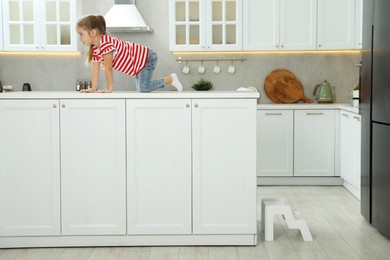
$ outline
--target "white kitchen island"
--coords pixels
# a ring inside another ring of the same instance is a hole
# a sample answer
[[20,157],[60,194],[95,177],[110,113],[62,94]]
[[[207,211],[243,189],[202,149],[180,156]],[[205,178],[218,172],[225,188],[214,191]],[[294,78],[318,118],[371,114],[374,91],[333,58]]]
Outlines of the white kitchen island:
[[257,241],[256,202],[256,108],[258,93],[226,91],[190,92],[155,92],[151,93],[117,92],[107,94],[68,92],[28,92],[0,93],[0,248],[25,247],[101,246],[161,245],[255,245]]

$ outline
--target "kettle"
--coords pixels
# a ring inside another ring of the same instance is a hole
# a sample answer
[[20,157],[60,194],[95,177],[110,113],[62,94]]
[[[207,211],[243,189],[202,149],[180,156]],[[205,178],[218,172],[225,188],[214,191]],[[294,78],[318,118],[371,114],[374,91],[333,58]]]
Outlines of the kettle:
[[313,93],[313,95],[317,98],[315,98],[318,102],[319,103],[332,103],[334,100],[334,92],[333,88],[327,80],[323,80],[325,81],[315,86]]

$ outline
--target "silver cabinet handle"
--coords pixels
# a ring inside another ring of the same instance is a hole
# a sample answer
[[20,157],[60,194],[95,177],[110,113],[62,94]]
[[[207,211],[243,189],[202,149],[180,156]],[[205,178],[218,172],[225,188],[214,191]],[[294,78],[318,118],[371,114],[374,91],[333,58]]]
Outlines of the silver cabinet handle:
[[342,113],[342,116],[349,118],[349,115],[344,113]]
[[54,103],[52,107],[54,108],[57,108],[57,105],[55,104]]
[[191,106],[188,104],[186,104],[187,109],[189,107]]
[[322,115],[324,114],[320,112],[316,113],[311,113],[309,112],[305,114],[310,115]]
[[65,104],[60,105],[63,107],[61,108],[65,108],[66,107]]
[[358,121],[360,121],[360,117],[356,116],[352,117]]
[[194,104],[194,107],[198,107],[198,104]]
[[266,116],[278,116],[282,115],[282,113],[265,113]]

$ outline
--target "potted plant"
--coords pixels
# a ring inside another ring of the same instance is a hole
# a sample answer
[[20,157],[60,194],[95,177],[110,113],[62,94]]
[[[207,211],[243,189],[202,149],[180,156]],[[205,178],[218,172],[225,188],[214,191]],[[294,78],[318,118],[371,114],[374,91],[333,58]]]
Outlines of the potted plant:
[[201,79],[195,83],[192,87],[194,90],[199,91],[207,91],[211,89],[212,89],[213,85],[213,83],[211,81],[203,79]]

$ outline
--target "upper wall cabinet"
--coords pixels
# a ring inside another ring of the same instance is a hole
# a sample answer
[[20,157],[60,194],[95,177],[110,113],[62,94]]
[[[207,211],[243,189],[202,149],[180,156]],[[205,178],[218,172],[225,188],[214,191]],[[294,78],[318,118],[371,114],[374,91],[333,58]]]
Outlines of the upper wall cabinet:
[[75,27],[77,11],[76,10],[76,0],[6,0],[1,2],[3,3],[3,30],[4,50],[9,51],[76,51],[77,47]]
[[355,4],[355,48],[357,49],[361,49],[362,47],[362,31],[363,25],[362,27],[363,19],[363,0],[354,0],[356,1]]
[[318,26],[317,45],[317,49],[321,50],[326,49],[353,49],[355,46],[355,0],[318,0]]
[[294,50],[315,49],[316,43],[316,16],[317,0],[244,0],[244,22],[243,26],[244,44],[244,50]]
[[243,29],[243,50],[277,50],[280,48],[279,25],[280,16],[279,12],[280,0],[246,0],[243,9]]
[[169,5],[170,37],[170,51],[191,51],[242,50],[242,0],[170,0]]
[[[0,39],[3,39],[3,35],[2,20],[2,1],[0,1]],[[4,41],[0,40],[0,51],[4,50],[3,49],[3,42]]]
[[170,51],[221,51],[294,50],[324,50],[361,48],[362,0],[170,0]]
[[280,0],[280,48],[284,50],[300,50],[315,49],[316,41],[316,20],[317,0]]

